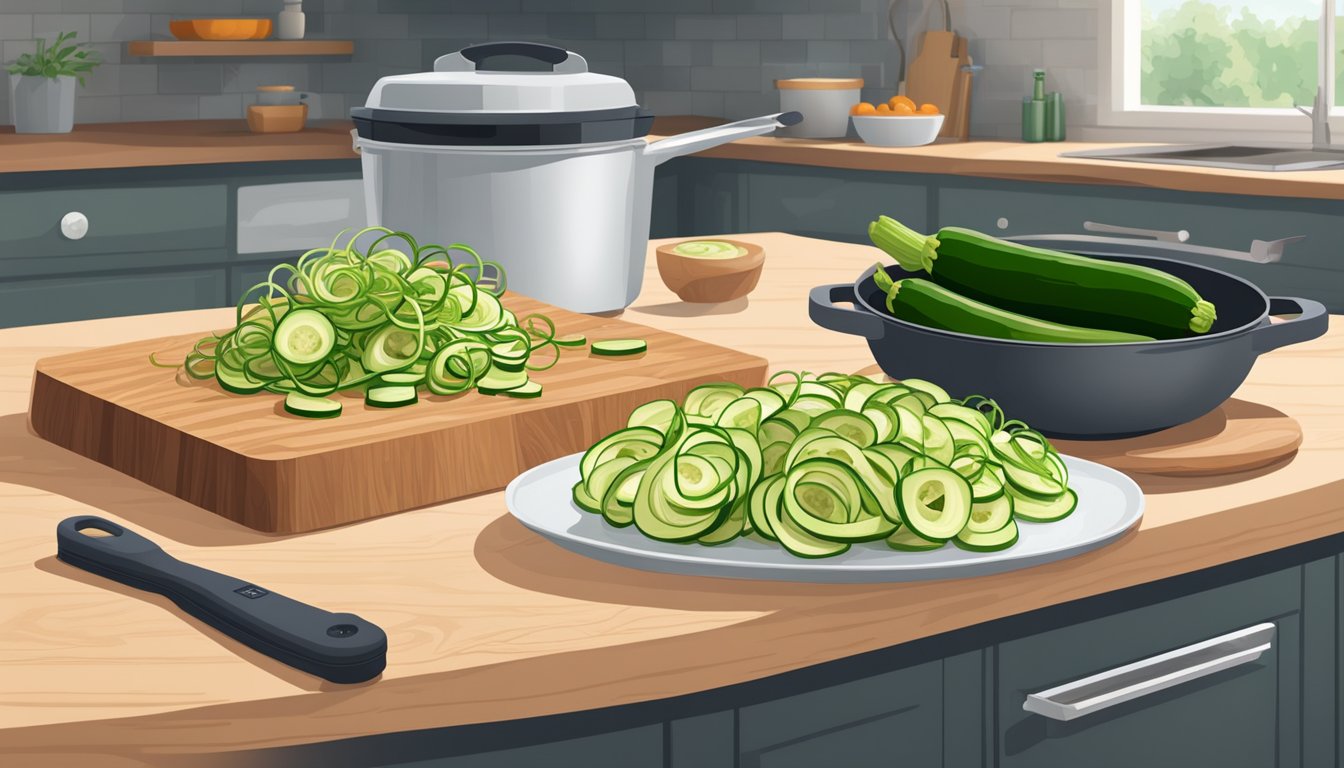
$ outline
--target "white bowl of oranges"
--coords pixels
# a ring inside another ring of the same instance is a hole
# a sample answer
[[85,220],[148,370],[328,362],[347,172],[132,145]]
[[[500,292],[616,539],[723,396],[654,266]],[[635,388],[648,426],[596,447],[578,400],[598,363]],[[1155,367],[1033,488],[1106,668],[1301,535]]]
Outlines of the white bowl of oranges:
[[860,138],[866,143],[877,146],[896,147],[910,147],[930,144],[936,139],[945,119],[936,105],[929,103],[918,105],[906,96],[898,95],[886,103],[875,105],[865,102],[857,103],[851,110],[851,119]]

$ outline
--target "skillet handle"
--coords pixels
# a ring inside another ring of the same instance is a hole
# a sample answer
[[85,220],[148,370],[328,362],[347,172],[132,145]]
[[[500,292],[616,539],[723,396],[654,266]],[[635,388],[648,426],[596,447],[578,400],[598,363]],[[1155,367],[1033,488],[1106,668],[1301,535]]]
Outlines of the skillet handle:
[[1300,313],[1298,317],[1283,322],[1263,325],[1252,331],[1253,348],[1257,355],[1285,346],[1306,341],[1320,337],[1328,330],[1329,318],[1327,310],[1321,302],[1307,299],[1287,297],[1270,297],[1269,315]]
[[839,301],[854,302],[855,296],[853,284],[832,284],[815,287],[809,292],[809,315],[813,322],[824,328],[842,333],[860,336],[870,340],[880,339],[884,336],[883,322],[880,318],[866,311],[837,307],[834,302]]

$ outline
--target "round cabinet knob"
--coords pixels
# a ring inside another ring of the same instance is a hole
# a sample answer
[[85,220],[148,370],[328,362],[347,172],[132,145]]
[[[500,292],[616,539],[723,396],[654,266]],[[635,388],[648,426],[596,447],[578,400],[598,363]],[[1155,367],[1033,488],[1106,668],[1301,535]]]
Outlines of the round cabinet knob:
[[78,240],[83,238],[88,233],[89,225],[87,217],[83,214],[79,212],[71,212],[63,216],[60,223],[61,233],[67,238],[73,240]]
[[1009,225],[1009,221],[1006,217],[1001,217],[997,219],[996,224],[997,228],[1001,230],[1007,229]]

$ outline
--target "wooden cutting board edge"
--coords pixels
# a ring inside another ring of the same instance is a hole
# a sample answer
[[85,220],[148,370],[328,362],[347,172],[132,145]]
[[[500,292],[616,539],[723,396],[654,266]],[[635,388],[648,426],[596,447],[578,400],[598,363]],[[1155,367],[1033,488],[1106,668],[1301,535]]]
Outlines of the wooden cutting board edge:
[[[267,458],[242,454],[71,385],[50,371],[72,355],[45,358],[36,364],[28,421],[37,436],[252,529],[274,534],[303,533],[501,489],[518,474],[538,464],[582,450],[621,425],[632,408],[653,399],[683,397],[693,386],[710,381],[731,381],[745,387],[762,385],[769,363],[759,357],[618,320],[602,320],[632,334],[646,331],[648,339],[670,336],[691,350],[714,350],[723,362],[698,366],[691,362],[672,373],[593,399],[569,399],[518,401],[521,412],[497,412],[485,419],[362,445],[338,445],[301,455]],[[692,361],[711,357],[702,353],[686,356]]]

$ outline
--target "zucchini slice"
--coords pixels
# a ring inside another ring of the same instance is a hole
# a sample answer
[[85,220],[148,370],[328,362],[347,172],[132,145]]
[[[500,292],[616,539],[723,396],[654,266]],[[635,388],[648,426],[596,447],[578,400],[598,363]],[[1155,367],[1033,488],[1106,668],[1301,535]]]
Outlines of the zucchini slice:
[[940,549],[945,545],[945,541],[933,541],[920,536],[907,526],[902,526],[885,539],[887,546],[894,550],[911,552],[930,551]]
[[365,404],[372,407],[387,408],[401,407],[413,404],[418,400],[417,387],[410,385],[376,385],[368,388],[365,397]]
[[587,345],[587,337],[582,334],[572,334],[567,336],[557,337],[551,340],[556,344],[563,347],[579,347]]
[[324,359],[330,354],[336,343],[336,331],[330,320],[320,312],[310,309],[297,309],[285,313],[276,328],[271,342],[276,354],[289,363],[297,365],[310,365]]
[[1070,489],[1051,500],[1044,500],[1021,494],[1010,488],[1009,493],[1013,501],[1013,516],[1026,521],[1042,523],[1060,520],[1070,515],[1077,508],[1077,493]]
[[979,552],[989,552],[1007,549],[1017,542],[1019,534],[1018,527],[1014,521],[1010,519],[1006,525],[995,531],[980,533],[964,530],[953,540],[956,546],[962,549]]
[[317,397],[304,394],[300,392],[289,392],[286,396],[284,402],[284,410],[295,415],[311,418],[331,418],[339,416],[343,409],[341,401],[326,397]]
[[595,341],[590,346],[591,353],[600,356],[628,356],[644,353],[647,349],[647,344],[644,340],[632,339],[612,339],[614,340]]
[[791,517],[783,512],[784,505],[780,503],[772,507],[766,506],[764,513],[771,529],[777,540],[791,553],[799,557],[814,559],[834,556],[846,552],[850,547],[850,543],[824,539],[812,535],[795,523]]
[[1005,494],[1001,494],[993,500],[973,503],[970,517],[964,530],[974,533],[987,533],[998,530],[1012,521],[1014,513],[1014,503],[1012,498]]
[[521,386],[506,390],[499,393],[504,396],[523,399],[532,399],[540,397],[543,390],[542,385],[534,381],[529,380]]
[[492,395],[504,393],[522,387],[528,383],[529,379],[526,370],[512,371],[506,371],[492,367],[476,384],[478,391],[484,395]]
[[970,487],[962,477],[950,469],[938,467],[930,467],[915,471],[901,478],[897,487],[897,498],[902,522],[918,535],[934,541],[945,541],[951,539],[965,527],[971,516],[972,496]]

